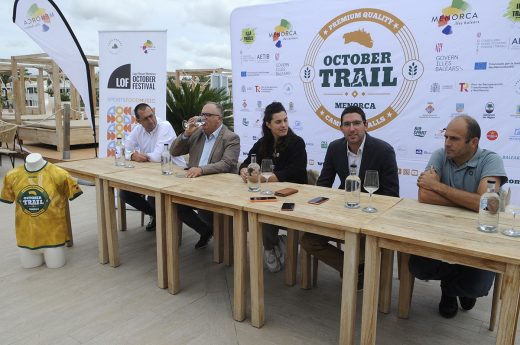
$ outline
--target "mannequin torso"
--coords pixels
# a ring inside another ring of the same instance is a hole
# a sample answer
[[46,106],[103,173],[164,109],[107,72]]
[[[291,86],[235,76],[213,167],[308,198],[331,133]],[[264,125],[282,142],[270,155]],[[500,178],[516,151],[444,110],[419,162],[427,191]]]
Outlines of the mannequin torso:
[[42,169],[45,165],[47,161],[43,159],[42,155],[38,153],[31,153],[26,157],[25,166],[26,170],[32,172],[38,171]]

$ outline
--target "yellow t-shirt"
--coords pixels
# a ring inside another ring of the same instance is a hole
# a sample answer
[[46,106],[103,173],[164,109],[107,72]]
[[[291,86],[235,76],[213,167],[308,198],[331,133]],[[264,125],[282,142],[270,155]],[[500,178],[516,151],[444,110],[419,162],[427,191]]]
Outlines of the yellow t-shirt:
[[16,200],[15,221],[17,244],[21,248],[34,249],[63,246],[67,239],[67,230],[66,207],[67,199],[72,200],[83,193],[76,182],[65,170],[47,162],[44,167],[38,171],[33,172],[27,171],[23,165],[9,171],[4,178],[3,188],[0,197],[1,202],[12,203]]

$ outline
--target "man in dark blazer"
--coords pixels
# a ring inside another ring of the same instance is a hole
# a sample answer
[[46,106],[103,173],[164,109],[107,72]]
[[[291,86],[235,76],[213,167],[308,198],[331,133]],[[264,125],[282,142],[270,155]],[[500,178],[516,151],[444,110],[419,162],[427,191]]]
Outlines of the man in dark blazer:
[[[326,153],[323,168],[317,182],[318,186],[332,187],[337,174],[340,180],[340,189],[344,189],[345,179],[349,174],[350,165],[356,165],[357,173],[363,185],[366,170],[377,170],[379,175],[379,189],[374,193],[391,196],[399,196],[399,188],[398,171],[394,149],[384,141],[373,137],[366,133],[368,128],[364,111],[356,106],[349,106],[342,111],[340,129],[344,137],[331,142]],[[328,243],[333,238],[307,233],[302,237],[302,246],[306,251],[342,273],[343,269],[343,252],[335,246]],[[358,281],[358,286],[362,285],[362,279]],[[363,271],[360,266],[360,275]]]
[[[201,127],[196,126],[197,115],[188,120],[188,128],[171,144],[170,153],[175,156],[189,154],[188,169],[186,173],[186,178],[194,178],[203,175],[235,172],[240,151],[240,140],[239,136],[227,128],[223,123],[223,108],[219,103],[209,102],[204,105],[200,115],[205,122]],[[181,220],[200,234],[200,238],[194,248],[198,249],[206,247],[213,233],[212,228],[212,213],[201,209],[196,212],[193,208],[178,204],[178,212]]]

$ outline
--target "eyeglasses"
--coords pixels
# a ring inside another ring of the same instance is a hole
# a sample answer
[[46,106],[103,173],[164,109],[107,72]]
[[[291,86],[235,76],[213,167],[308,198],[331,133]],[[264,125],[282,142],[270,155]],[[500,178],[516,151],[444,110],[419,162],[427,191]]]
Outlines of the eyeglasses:
[[199,114],[201,115],[199,116],[207,117],[216,116],[220,116],[219,114],[215,114],[203,112]]
[[347,121],[342,123],[342,126],[345,127],[350,127],[351,125],[355,127],[359,127],[360,126],[365,122],[358,120],[350,122]]

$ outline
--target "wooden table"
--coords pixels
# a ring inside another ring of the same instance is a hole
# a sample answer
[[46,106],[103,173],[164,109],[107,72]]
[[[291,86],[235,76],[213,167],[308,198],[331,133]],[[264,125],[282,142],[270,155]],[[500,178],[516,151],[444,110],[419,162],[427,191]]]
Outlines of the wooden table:
[[[297,188],[299,192],[285,198],[279,198],[278,202],[262,203],[255,203],[249,202],[244,209],[248,212],[250,239],[251,321],[253,326],[260,327],[264,324],[263,254],[263,247],[261,231],[261,223],[273,224],[292,229],[319,234],[345,241],[344,253],[343,276],[340,329],[340,344],[354,344],[357,284],[359,255],[360,230],[363,225],[374,219],[401,200],[398,198],[375,195],[370,203],[377,208],[380,212],[370,214],[358,209],[348,209],[344,207],[344,192],[340,190],[314,186],[285,183],[270,183],[270,189],[275,190],[287,187]],[[316,196],[329,196],[330,200],[320,205],[311,205],[306,202]],[[289,212],[280,210],[282,202],[295,202],[295,211]],[[362,206],[366,206],[368,202],[368,194],[362,193],[361,200]]]
[[[160,190],[165,194],[166,208],[165,207],[166,220],[167,265],[168,275],[168,288],[170,293],[175,294],[180,290],[178,241],[180,228],[180,224],[177,218],[177,211],[176,204],[181,204],[214,212],[214,248],[221,248],[221,240],[219,228],[219,215],[225,215],[233,217],[233,245],[234,267],[234,291],[233,316],[235,320],[240,321],[245,320],[246,296],[246,283],[247,223],[247,218],[243,208],[252,193],[247,192],[247,186],[237,174],[217,174],[203,176],[191,179],[185,178],[178,178],[181,183]],[[218,260],[215,256],[214,251],[214,261]]]
[[[128,170],[130,170],[123,167],[115,166],[114,157],[110,157],[108,158],[99,158],[57,163],[56,165],[64,169],[74,177],[95,183],[96,195],[98,235],[98,259],[101,264],[105,264],[109,262],[109,256],[107,240],[107,230],[105,220],[105,206],[103,194],[103,180],[99,178],[101,175]],[[136,163],[136,168],[140,168],[146,163]]]
[[98,179],[103,180],[103,190],[104,202],[107,210],[105,214],[106,218],[107,236],[109,261],[111,266],[116,267],[120,265],[119,249],[115,209],[114,188],[130,191],[135,193],[153,196],[155,197],[156,240],[157,250],[157,264],[158,286],[165,289],[168,285],[168,281],[166,265],[166,246],[164,204],[164,195],[161,191],[164,187],[181,185],[181,181],[187,180],[177,178],[173,175],[162,175],[159,164],[148,163],[149,165],[139,167],[139,169],[125,169],[125,170],[101,175]]
[[518,317],[520,297],[520,239],[506,237],[499,233],[489,234],[480,232],[476,229],[477,214],[462,209],[424,204],[413,201],[404,200],[362,227],[361,232],[366,235],[365,260],[365,276],[363,298],[361,344],[375,344],[377,316],[377,300],[379,284],[379,270],[381,258],[380,248],[384,248],[489,270],[503,274],[502,300],[496,344],[514,344]]

